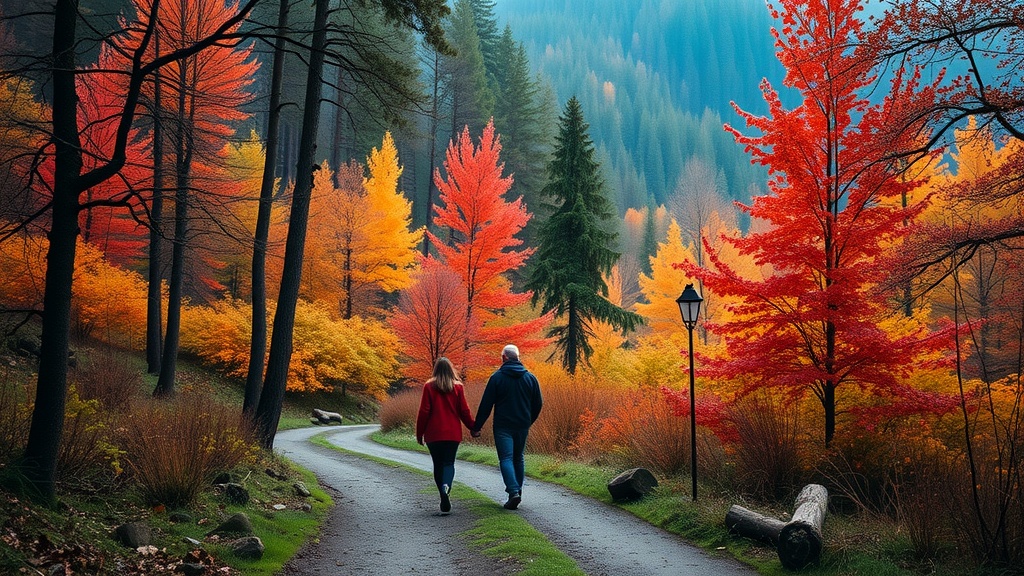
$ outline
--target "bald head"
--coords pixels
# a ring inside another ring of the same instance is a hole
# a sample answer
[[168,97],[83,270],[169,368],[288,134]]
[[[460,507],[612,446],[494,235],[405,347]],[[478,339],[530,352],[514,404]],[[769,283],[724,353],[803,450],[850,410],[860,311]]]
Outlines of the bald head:
[[519,350],[517,346],[512,344],[508,344],[503,348],[502,352],[502,356],[503,360],[519,361]]

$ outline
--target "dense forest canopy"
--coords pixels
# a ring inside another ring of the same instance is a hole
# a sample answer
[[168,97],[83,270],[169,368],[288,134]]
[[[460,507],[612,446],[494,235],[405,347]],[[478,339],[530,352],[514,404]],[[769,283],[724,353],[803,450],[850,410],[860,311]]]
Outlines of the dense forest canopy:
[[695,156],[724,171],[728,199],[750,199],[752,186],[764,181],[763,172],[751,166],[743,152],[720,127],[733,116],[731,101],[750,111],[765,112],[758,85],[764,77],[779,85],[784,71],[776,58],[765,57],[774,52],[769,11],[761,0],[722,2],[716,0],[619,2],[614,0],[549,2],[542,0],[512,0],[496,3],[497,11],[518,34],[538,72],[550,81],[560,102],[576,95],[591,121],[594,138],[619,208],[665,203],[674,190],[686,159]]

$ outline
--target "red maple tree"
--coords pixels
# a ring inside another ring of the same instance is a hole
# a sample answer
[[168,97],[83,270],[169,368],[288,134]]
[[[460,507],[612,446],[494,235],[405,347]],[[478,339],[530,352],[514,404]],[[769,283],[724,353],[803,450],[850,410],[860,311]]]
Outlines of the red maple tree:
[[[444,165],[447,179],[435,171],[434,180],[439,192],[439,204],[435,206],[434,224],[445,231],[447,239],[427,231],[430,241],[439,254],[439,258],[426,257],[424,267],[443,265],[461,278],[466,297],[463,369],[480,365],[481,345],[503,343],[514,339],[521,349],[538,348],[545,341],[529,337],[549,321],[547,315],[528,322],[502,326],[498,321],[502,310],[527,303],[533,293],[515,293],[506,274],[521,267],[533,252],[533,248],[519,249],[523,241],[516,237],[531,217],[520,197],[510,202],[504,198],[514,182],[512,176],[501,176],[504,166],[499,159],[501,145],[491,120],[484,129],[478,145],[474,145],[467,126],[448,148]],[[496,358],[498,350],[491,350],[489,355]]]
[[[704,244],[713,265],[709,270],[687,266],[713,293],[735,299],[732,321],[707,327],[724,338],[728,354],[705,361],[703,372],[714,377],[744,378],[743,394],[765,386],[786,390],[796,397],[813,392],[824,411],[824,439],[827,446],[835,435],[837,403],[856,403],[854,395],[837,396],[837,390],[856,387],[876,397],[925,399],[905,383],[912,369],[937,358],[936,351],[948,343],[912,319],[893,320],[891,296],[877,288],[888,272],[875,264],[885,248],[900,240],[915,209],[904,209],[892,200],[921,183],[901,176],[893,163],[883,161],[893,149],[915,145],[904,133],[894,135],[886,128],[896,110],[935,95],[931,87],[920,88],[917,74],[896,73],[891,92],[882,104],[871,104],[866,95],[875,81],[868,62],[853,51],[862,38],[862,23],[856,15],[863,6],[861,0],[783,0],[771,11],[782,27],[773,31],[779,58],[787,70],[784,84],[799,91],[804,102],[792,110],[785,109],[775,90],[766,82],[761,87],[770,112],[765,118],[736,109],[747,125],[761,133],[752,137],[726,126],[757,162],[769,168],[769,193],[742,207],[753,218],[768,222],[767,230],[725,240],[773,271],[762,280],[745,279],[723,262],[708,241]],[[886,318],[897,325],[881,325]]]

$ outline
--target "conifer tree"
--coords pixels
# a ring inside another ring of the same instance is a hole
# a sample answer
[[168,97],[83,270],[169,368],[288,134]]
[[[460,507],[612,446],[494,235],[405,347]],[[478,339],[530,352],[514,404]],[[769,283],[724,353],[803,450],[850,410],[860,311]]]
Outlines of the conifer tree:
[[448,27],[445,33],[446,38],[457,53],[444,59],[444,65],[451,101],[451,140],[457,140],[463,128],[468,126],[471,134],[481,132],[493,113],[494,103],[494,95],[489,85],[473,10],[470,0],[457,0],[454,4]]
[[573,375],[581,361],[588,362],[593,351],[588,341],[594,321],[603,321],[625,332],[642,323],[641,317],[612,304],[607,298],[609,291],[603,276],[609,275],[620,255],[610,248],[617,234],[608,230],[614,217],[612,204],[605,194],[599,165],[594,159],[594,149],[578,100],[574,96],[568,101],[560,122],[553,159],[548,166],[549,180],[543,191],[545,195],[552,197],[556,205],[553,214],[540,228],[538,237],[540,241],[535,264],[526,287],[534,292],[533,303],[543,300],[543,314],[552,311],[566,322],[555,327],[548,335],[556,338],[557,353],[561,354],[562,366]]
[[[510,27],[506,26],[498,44],[498,51],[505,56],[499,63],[496,72],[495,127],[502,134],[503,152],[507,172],[515,176],[513,192],[522,196],[529,210],[536,213],[541,204],[541,191],[545,182],[544,166],[550,151],[552,136],[550,125],[546,120],[548,108],[543,98],[539,84],[531,75],[529,61],[523,43],[515,41]],[[520,236],[531,246],[536,235],[536,223],[531,221]]]

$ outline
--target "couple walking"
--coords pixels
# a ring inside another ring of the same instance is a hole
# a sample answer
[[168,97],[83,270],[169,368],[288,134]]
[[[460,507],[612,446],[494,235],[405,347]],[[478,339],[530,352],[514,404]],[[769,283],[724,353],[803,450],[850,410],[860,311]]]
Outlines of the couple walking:
[[494,410],[493,433],[502,477],[508,497],[504,507],[513,511],[519,506],[524,478],[524,451],[530,426],[537,419],[542,407],[542,398],[538,381],[520,362],[518,347],[508,344],[501,352],[502,366],[489,377],[474,420],[470,412],[463,387],[449,359],[442,357],[436,361],[432,376],[424,385],[416,423],[416,439],[421,444],[426,443],[433,462],[433,474],[440,496],[440,512],[447,515],[451,510],[450,491],[454,480],[456,452],[463,437],[461,424],[465,424],[473,437],[479,437],[481,428]]

